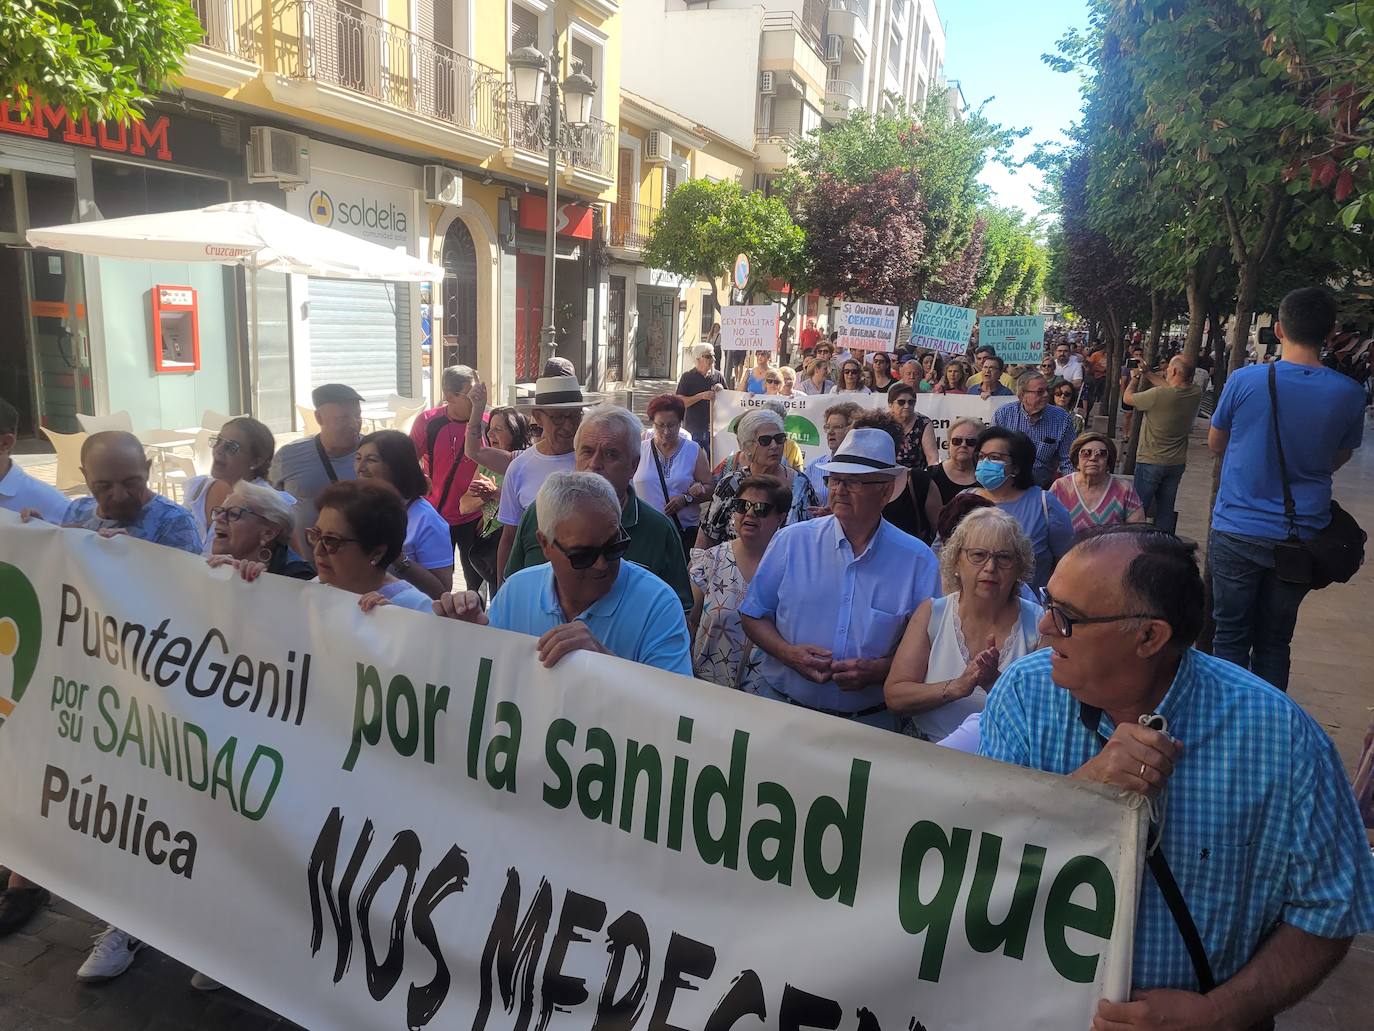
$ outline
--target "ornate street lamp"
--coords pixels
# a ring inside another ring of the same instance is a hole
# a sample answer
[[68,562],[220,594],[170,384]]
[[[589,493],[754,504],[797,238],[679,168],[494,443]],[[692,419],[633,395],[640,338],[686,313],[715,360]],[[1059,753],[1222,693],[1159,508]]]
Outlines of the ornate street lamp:
[[[556,37],[548,56],[533,46],[521,47],[508,55],[517,101],[524,105],[537,106],[545,101],[545,87],[547,83],[547,145],[548,163],[547,214],[545,248],[544,303],[545,323],[541,333],[541,368],[554,354],[556,347],[556,328],[554,324],[554,301],[557,207],[557,165],[562,133],[559,121],[563,115],[558,78],[560,71],[559,45]],[[576,128],[584,126],[590,119],[596,84],[583,72],[577,71],[567,77],[561,87],[567,103],[566,119]]]

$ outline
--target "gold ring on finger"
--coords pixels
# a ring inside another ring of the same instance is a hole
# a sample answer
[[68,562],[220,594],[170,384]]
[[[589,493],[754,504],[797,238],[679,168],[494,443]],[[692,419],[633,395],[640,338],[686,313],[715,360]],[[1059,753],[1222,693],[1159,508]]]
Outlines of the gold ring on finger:
[[1139,775],[1143,780],[1147,767],[1146,763],[1142,763],[1140,769]]

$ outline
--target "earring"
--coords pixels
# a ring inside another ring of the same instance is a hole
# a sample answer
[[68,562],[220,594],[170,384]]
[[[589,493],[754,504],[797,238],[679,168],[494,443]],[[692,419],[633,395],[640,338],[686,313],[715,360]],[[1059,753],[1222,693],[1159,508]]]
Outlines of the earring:
[[272,555],[272,550],[265,545],[259,550],[259,561],[266,563],[270,562]]

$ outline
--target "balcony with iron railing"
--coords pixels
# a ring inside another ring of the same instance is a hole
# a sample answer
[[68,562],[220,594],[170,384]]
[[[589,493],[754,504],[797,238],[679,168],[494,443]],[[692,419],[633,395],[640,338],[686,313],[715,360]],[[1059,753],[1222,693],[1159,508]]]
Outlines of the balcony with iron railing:
[[[573,178],[580,173],[601,180],[612,180],[616,149],[616,127],[601,119],[593,117],[585,125],[559,121],[559,159]],[[542,164],[547,160],[549,132],[548,109],[546,104],[523,104],[511,98],[506,104],[507,145]]]
[[260,51],[259,38],[261,31],[261,0],[191,0],[191,5],[205,32],[198,44],[222,54],[248,59],[256,57]]
[[629,251],[642,251],[647,244],[651,225],[660,209],[636,202],[621,202],[612,203],[609,224],[609,245],[613,248]]

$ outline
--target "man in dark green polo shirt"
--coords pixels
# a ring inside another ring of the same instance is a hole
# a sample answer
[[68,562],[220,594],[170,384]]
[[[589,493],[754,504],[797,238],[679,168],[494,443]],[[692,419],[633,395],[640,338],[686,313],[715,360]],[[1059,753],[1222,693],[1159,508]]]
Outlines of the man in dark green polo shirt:
[[[668,517],[639,500],[630,485],[641,457],[643,427],[636,415],[620,406],[604,404],[586,410],[574,440],[575,470],[599,474],[611,484],[622,504],[622,527],[632,541],[625,557],[647,568],[676,592],[686,612],[693,606],[693,596],[679,533]],[[531,504],[522,516],[503,576],[508,577],[520,570],[547,561],[536,538],[538,528],[536,506]]]

